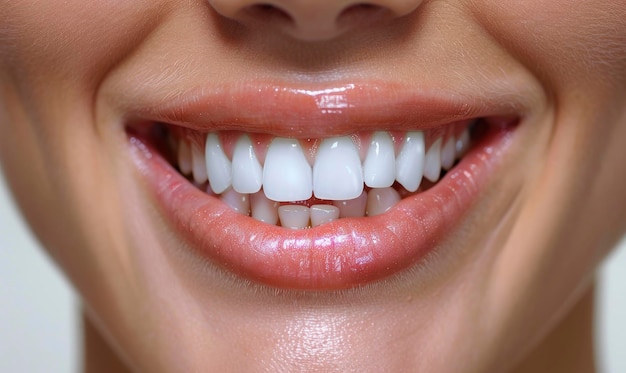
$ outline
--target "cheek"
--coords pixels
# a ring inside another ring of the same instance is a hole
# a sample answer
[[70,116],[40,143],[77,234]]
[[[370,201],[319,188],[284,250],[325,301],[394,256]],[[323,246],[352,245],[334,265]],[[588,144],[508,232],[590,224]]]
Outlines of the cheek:
[[42,80],[49,82],[54,79],[69,81],[83,80],[88,83],[97,84],[99,78],[118,61],[147,34],[162,12],[166,11],[158,1],[83,1],[71,0],[62,2],[26,0],[17,2],[0,0],[0,7],[3,11],[3,23],[0,27],[0,54],[4,57],[0,63],[3,70],[21,78],[28,77],[31,81]]
[[[108,255],[108,262],[120,261],[106,245],[110,240],[105,225],[119,220],[116,198],[110,187],[115,175],[110,168],[110,163],[103,156],[105,147],[95,122],[94,98],[101,80],[150,30],[150,25],[159,17],[160,1],[36,1],[26,0],[17,2],[0,0],[1,17],[0,26],[0,159],[14,195],[33,230],[49,252],[84,294],[96,294],[104,300],[108,284],[101,284],[94,268],[100,268],[105,261],[99,255]],[[94,196],[110,201],[102,210]]]
[[475,17],[481,22],[497,41],[503,45],[529,68],[555,89],[566,89],[578,88],[585,85],[610,85],[614,87],[626,87],[626,2],[605,0],[597,1],[587,0],[574,3],[566,1],[543,1],[535,0],[520,2],[502,2],[486,0],[474,2]]

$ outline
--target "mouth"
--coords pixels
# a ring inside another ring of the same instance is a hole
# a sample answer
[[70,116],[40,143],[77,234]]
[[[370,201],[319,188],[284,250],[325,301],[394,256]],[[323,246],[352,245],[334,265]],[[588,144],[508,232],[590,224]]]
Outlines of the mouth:
[[417,264],[437,249],[441,242],[454,231],[481,194],[521,120],[521,113],[510,104],[473,103],[469,100],[431,95],[395,94],[382,102],[372,102],[372,87],[351,85],[340,88],[307,91],[263,86],[238,90],[236,94],[219,91],[207,94],[195,92],[182,100],[135,113],[125,123],[133,157],[164,215],[184,242],[203,258],[239,276],[274,287],[311,290],[331,290],[355,287],[386,278]]

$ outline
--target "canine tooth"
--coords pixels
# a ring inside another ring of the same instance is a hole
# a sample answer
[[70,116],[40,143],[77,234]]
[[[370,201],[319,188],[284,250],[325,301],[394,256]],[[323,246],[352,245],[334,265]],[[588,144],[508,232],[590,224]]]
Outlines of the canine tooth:
[[207,172],[205,158],[201,151],[194,145],[191,146],[192,162],[192,166],[194,181],[199,184],[202,184],[206,182],[208,177]]
[[419,131],[412,131],[406,133],[403,146],[396,160],[396,179],[408,192],[413,192],[418,189],[421,182],[424,170],[425,148],[425,141],[423,132]]
[[363,172],[358,151],[350,137],[337,137],[323,140],[318,149],[313,170],[313,189],[314,193],[317,198],[332,200],[342,200],[353,199],[359,196],[363,190]]
[[278,208],[278,213],[281,224],[282,227],[293,229],[300,229],[308,227],[309,223],[309,217],[310,213],[309,211],[309,207],[301,205],[283,205]]
[[441,145],[443,139],[439,138],[432,144],[430,148],[427,152],[425,157],[424,176],[426,178],[432,182],[436,182],[439,178],[441,171]]
[[363,167],[364,177],[364,181],[366,185],[372,188],[381,188],[393,185],[395,178],[395,154],[393,141],[387,132],[374,132]]
[[367,216],[374,216],[379,215],[384,213],[398,203],[401,199],[400,194],[394,189],[390,187],[387,188],[373,189],[368,193],[367,204]]
[[298,141],[294,139],[280,138],[275,138],[269,146],[267,153],[263,170],[263,189],[267,197],[272,200],[280,202],[307,200],[312,197],[312,171],[310,166],[307,161],[302,149]]
[[339,207],[339,214],[340,218],[351,217],[364,217],[366,209],[367,201],[367,192],[363,191],[360,196],[355,199],[338,201],[333,201],[334,206]]
[[311,226],[315,227],[325,223],[331,222],[339,218],[339,210],[336,206],[330,205],[313,205],[310,209],[310,214]]
[[206,140],[205,152],[208,178],[211,188],[216,194],[220,194],[231,186],[232,178],[232,169],[230,160],[228,159],[223,150],[219,139],[217,135],[213,133],[208,133]]
[[454,165],[455,157],[455,139],[452,135],[445,143],[441,150],[441,164],[444,169],[448,170]]
[[231,187],[221,194],[221,200],[237,212],[243,215],[250,215],[250,198],[248,194],[242,194],[234,191]]
[[458,140],[457,138],[455,148],[456,146],[456,158],[460,158],[466,153],[469,148],[470,142],[470,137],[469,130],[467,127],[462,133]]
[[181,139],[179,140],[178,155],[177,153],[178,159],[178,165],[180,170],[183,175],[190,175],[192,172],[192,160],[191,151],[189,146],[185,140]]
[[253,218],[262,222],[269,224],[276,225],[278,222],[278,212],[279,202],[273,201],[266,197],[263,191],[260,191],[256,193],[251,195],[251,213]]
[[232,181],[233,189],[240,193],[256,193],[261,189],[263,176],[263,170],[261,165],[256,156],[252,143],[247,135],[242,135],[236,143],[232,161]]

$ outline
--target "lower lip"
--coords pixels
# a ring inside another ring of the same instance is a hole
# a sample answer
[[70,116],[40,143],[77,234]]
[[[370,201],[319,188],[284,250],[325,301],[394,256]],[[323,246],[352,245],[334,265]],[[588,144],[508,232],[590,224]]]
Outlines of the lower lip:
[[292,230],[263,223],[236,213],[218,199],[203,193],[177,172],[147,141],[131,136],[131,153],[163,213],[175,228],[178,235],[201,256],[226,270],[253,281],[276,287],[292,289],[327,290],[351,288],[386,278],[417,264],[429,254],[435,251],[444,238],[452,233],[479,197],[497,166],[504,152],[511,142],[513,130],[493,128],[480,140],[466,156],[433,187],[424,192],[405,198],[385,214],[373,217],[342,219],[310,229]]

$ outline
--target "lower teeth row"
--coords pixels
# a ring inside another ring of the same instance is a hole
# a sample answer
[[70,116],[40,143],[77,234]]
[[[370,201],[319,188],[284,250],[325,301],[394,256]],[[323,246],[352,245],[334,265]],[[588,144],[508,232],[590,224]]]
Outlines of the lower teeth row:
[[372,189],[364,192],[356,199],[341,201],[332,201],[332,204],[314,204],[310,206],[302,204],[284,204],[268,199],[262,191],[250,195],[238,193],[231,188],[220,195],[220,199],[238,213],[250,216],[257,220],[268,224],[277,225],[293,229],[299,229],[318,226],[322,224],[331,222],[341,218],[354,217],[374,216],[384,213],[401,200],[400,194],[393,187]]
[[[442,138],[435,140],[429,149],[425,150],[423,133],[416,131],[407,133],[402,149],[396,157],[391,147],[391,165],[386,166],[393,169],[391,179],[382,187],[373,187],[365,181],[367,177],[364,170],[369,161],[371,150],[362,166],[357,164],[357,177],[350,175],[341,175],[342,169],[353,175],[355,166],[348,167],[341,162],[356,151],[351,149],[346,150],[345,138],[332,138],[322,141],[321,150],[327,142],[330,148],[343,148],[335,154],[327,150],[325,154],[327,160],[323,161],[319,151],[313,168],[306,163],[309,174],[314,177],[320,163],[332,169],[321,175],[333,175],[330,182],[316,183],[309,181],[302,183],[297,175],[302,173],[303,164],[291,169],[289,159],[294,154],[286,154],[297,140],[277,138],[270,144],[263,168],[257,160],[248,137],[244,134],[237,143],[232,161],[227,158],[215,134],[208,134],[204,153],[181,137],[175,147],[178,157],[178,167],[182,174],[189,176],[197,185],[206,187],[207,193],[217,196],[235,211],[266,223],[294,229],[313,227],[342,218],[372,216],[384,213],[401,200],[400,190],[411,193],[419,189],[423,177],[434,183],[439,179],[442,167],[446,171],[470,148],[469,129],[466,128],[457,138],[449,136],[444,143]],[[385,138],[385,132],[374,133],[370,149],[375,146],[379,149],[384,147],[374,142]],[[313,195],[324,200],[323,205],[308,201]],[[308,185],[308,190],[298,194],[297,190],[302,184]],[[258,167],[242,166],[256,162]],[[288,185],[290,180],[296,179],[294,186]],[[237,180],[238,175],[249,180]],[[271,163],[277,158],[280,165]],[[345,189],[345,184],[353,184]],[[391,186],[396,184],[398,191]],[[237,154],[251,155],[242,157]],[[236,161],[243,158],[244,162]],[[364,188],[364,181],[368,188]]]

